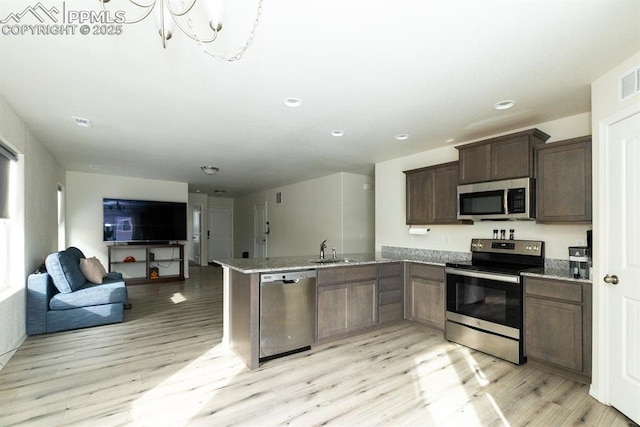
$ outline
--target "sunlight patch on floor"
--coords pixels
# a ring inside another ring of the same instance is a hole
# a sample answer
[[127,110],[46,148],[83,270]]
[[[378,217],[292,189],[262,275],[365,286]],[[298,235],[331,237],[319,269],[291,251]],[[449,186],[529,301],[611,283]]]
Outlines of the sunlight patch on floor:
[[498,415],[504,426],[510,426],[509,422],[508,421],[499,407],[497,403],[491,394],[487,393],[486,392],[485,396],[488,401],[493,408],[496,414]]
[[[436,354],[428,352],[420,355],[414,359],[418,383],[420,389],[421,399],[428,408],[430,421],[437,424],[450,422],[454,419],[472,425],[480,425],[488,419],[499,419],[503,425],[508,427],[509,423],[492,395],[482,391],[492,383],[469,350],[465,348],[460,348],[453,352],[446,351]],[[434,359],[438,360],[436,369],[434,371]],[[487,410],[493,412],[494,416],[488,416]],[[438,408],[436,413],[433,408]]]
[[481,387],[485,387],[489,385],[490,381],[481,369],[476,361],[470,353],[465,349],[462,353],[464,358],[468,365],[470,370],[474,373],[475,378],[477,382]]
[[180,292],[176,292],[178,293],[174,293],[174,295],[170,298],[171,300],[174,304],[178,304],[187,300]]
[[[468,349],[464,348],[462,352],[464,358],[473,374],[478,385],[483,388],[489,386],[491,382],[479,365]],[[486,392],[483,394],[493,410],[504,426],[510,426],[502,411],[493,397],[490,393]],[[480,402],[471,405],[484,410],[484,405]]]
[[[467,393],[460,384],[459,374],[456,370],[454,360],[451,359],[451,354],[447,352],[427,352],[414,359],[416,366],[416,372],[422,401],[428,410],[429,424],[437,425],[448,422],[450,418],[463,403],[468,400]],[[467,415],[473,417],[473,413]],[[435,358],[437,362],[433,363]],[[437,400],[438,404],[434,404]]]
[[[246,367],[240,362],[234,363],[230,366],[225,366],[221,369],[216,369],[217,362],[226,352],[220,343],[166,379],[132,403],[133,426],[168,426],[175,427],[186,426],[211,400],[215,398],[234,377]],[[220,371],[224,372],[224,377],[219,375]]]

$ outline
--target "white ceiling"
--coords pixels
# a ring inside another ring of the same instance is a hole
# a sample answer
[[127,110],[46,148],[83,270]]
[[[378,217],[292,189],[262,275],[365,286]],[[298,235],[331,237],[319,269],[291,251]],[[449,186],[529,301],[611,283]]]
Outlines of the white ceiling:
[[[342,171],[371,174],[377,162],[590,111],[590,83],[640,49],[640,0],[497,0],[491,1],[365,0],[265,0],[253,45],[239,62],[215,61],[191,40],[176,31],[163,50],[154,13],[143,22],[124,26],[121,35],[0,35],[0,93],[17,112],[38,139],[67,170],[188,182],[190,190],[213,194],[213,189],[223,189],[231,197]],[[227,0],[220,37],[209,49],[222,53],[245,42],[256,15],[258,0]],[[91,0],[41,1],[45,7],[65,7],[66,11],[100,10],[101,2]],[[0,20],[38,2],[1,0]],[[136,15],[124,0],[110,0],[108,10],[124,10],[128,19]],[[518,101],[514,109],[496,112],[491,105],[506,98]],[[221,172],[211,177],[200,172],[200,165],[218,166]],[[298,97],[304,104],[298,108],[285,107],[283,98]],[[76,126],[73,115],[92,120],[90,129]],[[396,141],[395,134],[410,134],[407,141]],[[342,138],[330,135],[336,128],[344,131]]]

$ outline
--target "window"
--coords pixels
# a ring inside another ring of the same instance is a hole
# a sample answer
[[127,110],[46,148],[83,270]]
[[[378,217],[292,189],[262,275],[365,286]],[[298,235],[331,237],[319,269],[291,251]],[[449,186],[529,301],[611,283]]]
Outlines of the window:
[[16,206],[12,203],[16,198],[16,179],[17,169],[16,165],[17,159],[17,155],[2,143],[0,143],[0,290],[7,288],[10,284],[11,275],[15,268],[11,262],[11,250],[9,242],[12,242],[12,226],[14,222],[11,218],[15,213]]
[[64,250],[66,246],[65,212],[64,195],[63,189],[62,185],[58,184],[57,198],[58,214],[58,250]]
[[0,290],[7,288],[9,283],[8,270],[8,243],[9,239],[8,230],[8,220],[4,219],[0,219]]

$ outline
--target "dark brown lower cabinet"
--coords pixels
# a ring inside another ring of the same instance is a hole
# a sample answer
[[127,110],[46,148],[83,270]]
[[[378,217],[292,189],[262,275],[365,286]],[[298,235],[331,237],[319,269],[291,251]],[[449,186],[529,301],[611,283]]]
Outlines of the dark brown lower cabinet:
[[354,332],[376,326],[378,321],[377,265],[368,266],[343,267],[319,269],[317,273],[317,327],[316,334],[317,340],[324,340],[341,336]]
[[404,262],[381,264],[378,270],[378,319],[380,324],[401,320],[404,318],[404,297],[403,293],[404,283]]
[[405,303],[405,318],[428,326],[444,333],[445,325],[445,276],[444,267],[438,266],[415,263],[407,263],[407,279],[405,285],[406,296]]
[[591,282],[565,281],[540,278],[525,277],[524,284],[525,295],[524,302],[525,352],[529,362],[536,364],[585,383],[590,383],[591,373],[591,314],[592,310],[591,295]]
[[376,326],[378,322],[377,289],[376,279],[374,279],[350,283],[349,308],[349,331],[352,332]]
[[322,285],[318,284],[317,289],[317,340],[343,335],[349,333],[349,283],[344,284],[330,285]]

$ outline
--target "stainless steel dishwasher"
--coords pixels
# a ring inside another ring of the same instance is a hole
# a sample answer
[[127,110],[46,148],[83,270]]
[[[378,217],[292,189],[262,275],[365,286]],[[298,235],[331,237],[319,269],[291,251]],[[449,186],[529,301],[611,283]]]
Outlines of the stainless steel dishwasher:
[[260,360],[266,360],[309,349],[314,340],[315,328],[316,282],[316,270],[304,270],[261,274],[260,279]]

